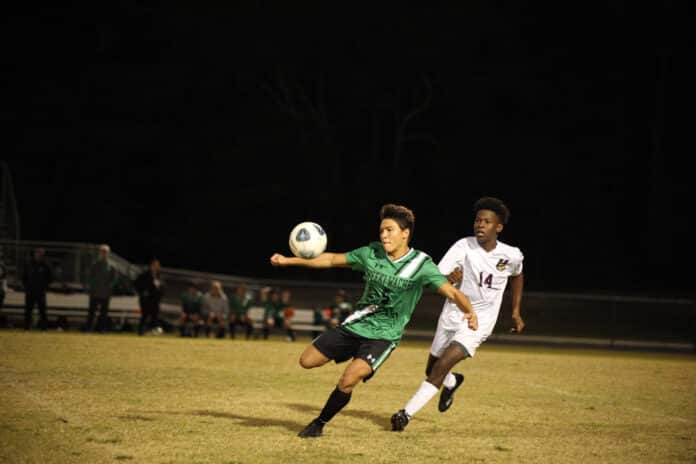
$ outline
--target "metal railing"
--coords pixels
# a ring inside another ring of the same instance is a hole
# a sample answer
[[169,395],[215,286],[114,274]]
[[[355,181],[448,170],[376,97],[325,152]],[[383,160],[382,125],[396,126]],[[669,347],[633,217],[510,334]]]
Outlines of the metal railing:
[[[626,295],[605,295],[586,293],[565,293],[525,291],[522,304],[522,312],[527,324],[525,333],[531,336],[597,337],[613,342],[619,340],[640,340],[696,342],[696,301],[688,298],[650,298]],[[220,280],[226,293],[231,291],[241,283],[245,283],[255,297],[263,286],[271,286],[291,290],[292,304],[298,308],[324,308],[331,304],[338,288],[343,288],[354,303],[359,297],[364,286],[360,283],[351,283],[258,279],[241,276],[165,267],[161,271],[165,290],[164,301],[178,306],[182,292],[193,281],[202,291],[206,291],[212,280]],[[5,251],[4,256],[16,256],[16,273],[9,275],[9,285],[17,288],[21,286],[21,274],[25,262],[36,247],[43,247],[56,276],[53,289],[59,291],[84,291],[88,271],[98,254],[98,244],[60,242],[1,240],[0,245]],[[411,318],[410,328],[433,330],[443,303],[442,297],[434,292],[426,291]],[[121,284],[116,294],[133,294],[132,281],[147,265],[131,263],[112,251],[109,258],[121,277]],[[494,333],[504,334],[510,326],[510,300],[506,294]]]
[[[87,281],[89,269],[93,262],[97,259],[99,244],[66,242],[0,239],[0,245],[8,270],[8,286],[19,289],[22,287],[22,277],[27,263],[31,258],[35,249],[40,248],[45,249],[45,259],[52,269],[53,277],[52,289],[59,291],[83,291]],[[134,265],[115,253],[110,253],[109,262],[116,268],[123,286],[119,291],[129,293],[130,283],[142,268],[142,266]]]

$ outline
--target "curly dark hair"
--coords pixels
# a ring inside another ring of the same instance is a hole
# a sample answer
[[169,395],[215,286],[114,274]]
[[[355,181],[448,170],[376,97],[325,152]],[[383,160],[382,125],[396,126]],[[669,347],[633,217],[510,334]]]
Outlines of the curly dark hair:
[[409,229],[411,238],[413,237],[415,224],[415,216],[412,210],[402,205],[390,204],[386,204],[382,206],[380,213],[380,220],[388,219],[392,219],[403,229]]
[[494,212],[498,216],[500,223],[507,224],[509,220],[510,216],[510,212],[507,206],[500,199],[493,197],[482,197],[475,202],[473,209],[475,214],[480,210],[489,210]]

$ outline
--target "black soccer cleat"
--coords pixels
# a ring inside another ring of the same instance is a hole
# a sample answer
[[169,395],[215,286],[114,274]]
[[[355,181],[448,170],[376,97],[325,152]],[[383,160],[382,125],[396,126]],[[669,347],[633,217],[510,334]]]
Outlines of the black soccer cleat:
[[299,432],[298,436],[303,438],[318,437],[322,436],[322,433],[324,424],[317,418],[311,422],[300,432]]
[[445,387],[442,390],[439,401],[438,408],[439,412],[444,412],[449,409],[453,401],[453,397],[455,392],[464,381],[464,375],[458,373],[454,373],[456,380],[455,386],[450,389]]
[[408,424],[410,419],[408,415],[403,408],[391,416],[392,431],[403,431]]

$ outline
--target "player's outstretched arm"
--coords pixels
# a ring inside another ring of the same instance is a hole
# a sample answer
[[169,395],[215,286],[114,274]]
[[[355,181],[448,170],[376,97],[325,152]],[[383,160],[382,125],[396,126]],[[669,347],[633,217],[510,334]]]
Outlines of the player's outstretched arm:
[[276,253],[271,256],[270,263],[274,266],[278,266],[282,267],[287,266],[297,266],[315,268],[348,267],[349,267],[346,261],[346,255],[343,253],[329,253],[325,252],[315,258],[309,259],[294,257],[289,257]]
[[524,328],[525,324],[520,314],[520,310],[523,290],[524,283],[523,274],[518,274],[520,275],[510,277],[510,285],[512,300],[511,299],[512,307],[512,317],[514,326],[511,330],[511,332],[521,333]]
[[477,316],[467,296],[448,282],[446,282],[438,288],[438,293],[455,302],[459,308],[463,313],[463,318],[468,320],[468,326],[473,330],[477,330],[478,324]]

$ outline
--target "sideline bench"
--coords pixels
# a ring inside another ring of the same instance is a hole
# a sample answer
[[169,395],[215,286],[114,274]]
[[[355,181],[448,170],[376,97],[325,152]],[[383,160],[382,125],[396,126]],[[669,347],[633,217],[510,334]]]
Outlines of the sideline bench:
[[[88,316],[89,295],[83,293],[73,294],[46,292],[47,305],[46,314],[49,320],[63,317],[70,321],[86,321]],[[139,309],[137,296],[113,296],[110,301],[108,316],[117,326],[123,326],[126,322],[137,323],[141,315]],[[294,314],[291,320],[291,326],[295,331],[322,332],[326,330],[325,324],[314,324],[314,310],[305,308],[294,308]],[[24,318],[24,292],[9,291],[6,295],[4,304],[0,314],[11,316],[15,318]],[[172,322],[176,321],[181,310],[180,305],[162,302],[160,317],[167,317]],[[249,313],[255,329],[263,328],[263,306],[250,307]],[[36,320],[38,316],[38,311],[35,307],[33,311],[33,319]],[[97,310],[95,317],[95,322],[99,315]]]
[[[326,326],[322,324],[314,324],[314,312],[312,309],[300,308],[294,308],[294,315],[291,319],[290,323],[293,330],[300,331],[321,332],[326,330]],[[256,306],[249,309],[249,315],[252,320],[254,328],[258,329],[263,327],[263,317],[264,311],[263,307]]]
[[[66,294],[47,292],[46,297],[46,315],[48,319],[63,317],[69,321],[82,320],[86,321],[88,316],[89,296],[83,293],[73,294]],[[121,326],[128,322],[138,322],[141,316],[137,296],[113,296],[110,301],[108,317]],[[25,297],[23,292],[10,291],[6,293],[6,297],[0,314],[9,315],[20,318],[24,318],[24,309]],[[180,310],[178,306],[167,303],[161,303],[161,316],[178,315]],[[39,313],[36,306],[33,310],[33,318],[36,322]],[[98,310],[95,315],[95,323],[99,316]]]

